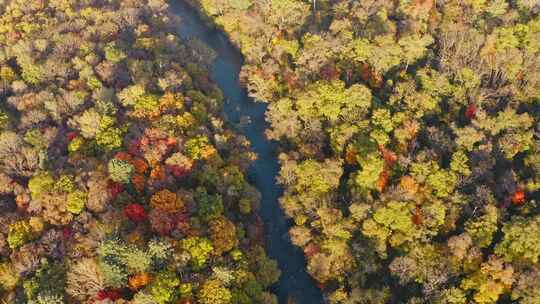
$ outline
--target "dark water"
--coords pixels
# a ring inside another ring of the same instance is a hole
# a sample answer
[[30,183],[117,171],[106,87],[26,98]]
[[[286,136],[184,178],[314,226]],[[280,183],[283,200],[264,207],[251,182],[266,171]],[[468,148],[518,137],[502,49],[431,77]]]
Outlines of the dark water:
[[238,123],[241,117],[250,117],[249,122],[241,124],[241,130],[251,143],[253,150],[257,153],[258,158],[250,169],[249,173],[251,181],[262,194],[262,204],[260,214],[264,221],[268,255],[278,261],[282,274],[279,282],[275,284],[273,291],[278,295],[280,303],[285,303],[288,296],[294,298],[298,304],[316,304],[323,303],[321,292],[315,285],[314,281],[305,271],[305,260],[303,254],[298,248],[291,244],[287,236],[289,226],[279,205],[278,199],[282,192],[281,188],[274,182],[279,170],[279,165],[275,155],[276,144],[265,139],[264,131],[267,126],[265,119],[266,104],[253,102],[248,96],[244,88],[239,85],[239,73],[243,60],[242,56],[230,43],[225,35],[219,31],[208,28],[195,12],[186,4],[181,1],[172,1],[171,7],[173,12],[181,18],[181,23],[178,33],[183,38],[196,37],[213,49],[217,53],[217,57],[212,68],[211,77],[220,87],[227,101],[224,107],[225,114],[232,123]]

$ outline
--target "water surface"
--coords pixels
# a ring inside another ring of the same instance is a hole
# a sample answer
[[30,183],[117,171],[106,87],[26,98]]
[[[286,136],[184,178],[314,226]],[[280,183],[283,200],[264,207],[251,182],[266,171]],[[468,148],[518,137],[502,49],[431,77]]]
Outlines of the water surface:
[[[239,74],[243,59],[240,53],[233,47],[224,34],[216,30],[209,28],[187,4],[181,1],[174,1],[171,5],[172,11],[182,19],[178,32],[181,37],[186,39],[196,37],[210,47],[218,54],[211,71],[211,76],[223,92],[225,99],[224,111],[229,121],[241,125],[241,131],[251,143],[252,149],[257,153],[258,157],[248,172],[250,181],[260,192],[262,196],[260,215],[264,221],[267,252],[270,257],[277,260],[282,273],[280,279],[272,289],[278,296],[280,303],[285,303],[288,296],[294,298],[298,304],[318,304],[323,303],[321,292],[315,285],[314,281],[305,271],[306,263],[302,252],[296,247],[290,243],[287,234],[290,225],[279,206],[278,200],[283,190],[276,184],[275,179],[279,171],[279,165],[275,155],[276,143],[268,141],[265,136],[264,131],[268,126],[265,119],[266,104],[253,102],[239,82]],[[245,123],[239,124],[241,117],[250,117]]]

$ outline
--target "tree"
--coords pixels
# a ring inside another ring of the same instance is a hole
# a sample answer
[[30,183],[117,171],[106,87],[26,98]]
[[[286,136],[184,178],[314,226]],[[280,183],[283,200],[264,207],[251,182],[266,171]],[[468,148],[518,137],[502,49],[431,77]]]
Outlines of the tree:
[[540,273],[537,268],[533,268],[520,273],[518,278],[516,278],[515,286],[512,292],[511,296],[513,300],[518,300],[522,303],[527,304],[531,304],[537,302],[540,298],[540,291],[537,287],[540,281]]
[[322,68],[331,61],[335,50],[333,49],[335,41],[331,41],[328,36],[324,36],[312,33],[305,33],[301,40],[303,46],[299,51],[295,62],[302,67],[301,72],[308,75],[318,74]]
[[376,243],[376,250],[382,257],[386,257],[387,242],[393,247],[397,247],[406,242],[412,242],[415,238],[419,236],[421,231],[417,228],[411,219],[411,212],[407,203],[406,202],[390,201],[383,207],[375,211],[372,218],[365,220],[362,225],[362,232],[365,236],[373,239]]
[[296,103],[297,110],[300,116],[303,120],[307,120],[315,118],[325,118],[331,122],[335,122],[342,116],[348,118],[354,115],[361,116],[366,114],[371,105],[371,93],[369,89],[362,85],[356,84],[346,89],[344,83],[338,79],[330,83],[321,81],[312,85],[302,94],[298,96]]
[[74,264],[68,269],[66,279],[66,292],[70,295],[81,301],[89,300],[93,298],[99,291],[104,289],[104,280],[98,264],[94,259],[89,258],[85,258]]
[[66,283],[66,277],[64,265],[57,263],[43,262],[38,268],[31,278],[23,283],[23,286],[26,298],[30,302],[35,301],[38,303],[63,303],[64,295],[64,291]]
[[238,243],[236,227],[231,221],[224,217],[220,217],[210,221],[210,236],[214,250],[213,254],[218,256],[233,249]]
[[10,248],[14,249],[21,246],[34,238],[33,232],[32,228],[28,222],[24,221],[19,221],[9,225],[8,230],[8,236],[7,240]]
[[453,287],[455,288],[450,288],[443,291],[439,297],[438,301],[442,304],[465,304],[467,303],[467,299],[466,295],[463,290]]
[[180,284],[180,280],[176,276],[175,274],[167,271],[164,271],[159,273],[152,283],[148,288],[151,296],[154,301],[160,304],[170,303],[177,299],[178,295],[178,288]]
[[210,15],[220,16],[226,11],[232,11],[245,10],[249,8],[252,4],[252,0],[202,0],[200,4],[206,12]]
[[25,145],[21,137],[13,132],[8,131],[0,133],[0,165],[3,171],[8,174],[17,175],[28,177],[32,176],[38,167],[38,159],[39,161],[38,151]]
[[505,224],[502,229],[504,236],[503,240],[497,244],[495,251],[497,255],[502,257],[505,262],[516,262],[522,260],[535,264],[540,260],[540,233],[540,215],[532,218],[514,217],[511,222]]
[[203,267],[206,263],[210,255],[214,249],[211,242],[207,239],[202,237],[191,237],[181,241],[181,248],[190,254],[191,258],[191,263],[195,269]]
[[153,194],[150,201],[150,205],[154,208],[158,208],[168,212],[173,213],[181,211],[184,207],[184,203],[181,198],[177,197],[177,194],[166,189],[157,192]]
[[35,175],[29,180],[28,184],[28,188],[33,199],[39,199],[43,193],[52,191],[54,187],[54,180],[52,176],[47,172],[43,172]]
[[499,217],[499,212],[495,206],[491,205],[487,205],[485,208],[485,214],[477,219],[471,219],[465,223],[465,231],[472,237],[475,244],[481,248],[487,247],[491,244],[494,234],[497,230],[497,224]]
[[110,178],[114,181],[124,183],[129,183],[134,172],[134,166],[126,161],[121,160],[114,158],[109,161],[108,166],[108,170]]
[[123,142],[123,137],[127,130],[127,126],[120,128],[112,127],[116,122],[116,118],[109,116],[102,116],[100,122],[99,129],[97,133],[95,138],[97,144],[106,150],[113,150],[117,149],[121,147]]
[[36,298],[29,301],[27,302],[30,304],[63,304],[64,300],[62,296],[58,295],[43,295],[39,294]]
[[311,233],[310,229],[307,228],[302,226],[293,226],[289,231],[290,239],[291,237],[291,242],[295,245],[299,247],[303,247],[309,243],[313,237]]
[[13,265],[8,263],[3,263],[1,264],[0,265],[0,285],[4,290],[9,291],[13,290],[18,284],[20,278],[13,267]]
[[198,213],[200,217],[207,221],[217,218],[223,213],[224,207],[221,195],[210,195],[205,188],[201,187],[197,187],[194,198],[198,205]]
[[215,155],[216,151],[214,147],[209,143],[208,137],[202,135],[193,138],[187,141],[185,145],[185,152],[187,156],[195,160],[199,160],[201,159],[206,160],[214,155]]
[[295,168],[295,172],[297,179],[296,183],[294,187],[296,191],[302,193],[302,192],[311,193],[322,195],[331,191],[337,187],[339,182],[339,178],[341,174],[341,170],[336,162],[329,159],[323,163],[317,162],[314,160],[307,160],[301,163]]
[[361,167],[361,169],[356,176],[355,181],[358,186],[365,189],[376,189],[379,178],[384,169],[385,164],[383,159],[376,153],[370,153],[360,158],[358,156],[358,161]]
[[231,303],[232,295],[230,290],[222,286],[220,282],[216,280],[207,280],[202,286],[197,295],[198,300],[203,304],[226,304]]
[[424,295],[429,296],[441,289],[441,288],[451,276],[453,274],[447,260],[444,257],[444,253],[439,250],[433,245],[422,245],[412,248],[406,255],[397,257],[392,261],[389,267],[392,274],[398,276],[402,285],[406,285],[407,283],[414,282],[422,284]]
[[287,137],[293,140],[297,138],[300,132],[302,126],[297,112],[293,108],[293,101],[290,99],[279,99],[279,100],[270,104],[266,113],[266,119],[271,123],[272,127],[269,131],[269,134],[272,139],[280,139],[282,136]]
[[481,304],[496,303],[500,296],[508,291],[511,287],[514,280],[513,273],[514,275],[513,267],[510,265],[505,263],[497,257],[492,255],[487,262],[484,262],[479,270],[463,280],[460,287],[465,290],[474,290],[474,297],[475,302]]
[[302,25],[309,14],[309,5],[297,0],[276,0],[268,1],[264,0],[260,5],[268,19],[268,22],[278,27],[278,29],[290,31],[291,33],[296,31]]
[[263,247],[256,246],[253,250],[249,252],[249,258],[251,261],[251,270],[255,275],[255,280],[253,281],[259,282],[262,287],[266,288],[277,282],[281,274],[278,266],[277,261],[269,258],[264,251]]
[[80,214],[83,210],[85,207],[87,199],[87,193],[79,190],[72,192],[67,195],[67,205],[66,207],[68,211],[74,214]]
[[341,280],[343,276],[355,266],[355,262],[353,258],[346,240],[341,239],[329,238],[322,242],[322,250],[320,253],[316,253],[313,257],[308,260],[308,272],[316,279],[320,282],[324,283],[330,280]]

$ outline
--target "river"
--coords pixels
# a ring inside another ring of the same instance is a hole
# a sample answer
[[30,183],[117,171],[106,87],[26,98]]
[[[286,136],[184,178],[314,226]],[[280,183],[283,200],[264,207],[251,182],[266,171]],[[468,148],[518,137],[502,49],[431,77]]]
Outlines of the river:
[[[268,126],[265,119],[266,104],[255,102],[249,98],[245,89],[240,85],[239,74],[243,60],[242,56],[223,33],[217,30],[207,27],[194,10],[182,1],[172,1],[171,6],[172,12],[181,18],[178,34],[185,39],[196,37],[210,47],[218,54],[211,71],[211,76],[223,92],[226,100],[224,107],[224,111],[229,121],[240,126],[241,131],[251,143],[252,149],[257,153],[258,158],[250,168],[248,174],[250,182],[259,190],[262,196],[260,214],[264,222],[267,252],[269,256],[277,261],[282,274],[272,291],[277,294],[280,303],[286,303],[289,296],[293,298],[297,304],[318,304],[323,303],[321,291],[317,288],[314,281],[305,270],[306,264],[303,254],[300,249],[291,244],[287,233],[290,225],[279,205],[278,199],[283,191],[276,183],[275,179],[279,171],[279,164],[275,153],[277,146],[275,142],[271,142],[266,139],[264,132]],[[250,117],[247,122],[240,124],[241,117]]]

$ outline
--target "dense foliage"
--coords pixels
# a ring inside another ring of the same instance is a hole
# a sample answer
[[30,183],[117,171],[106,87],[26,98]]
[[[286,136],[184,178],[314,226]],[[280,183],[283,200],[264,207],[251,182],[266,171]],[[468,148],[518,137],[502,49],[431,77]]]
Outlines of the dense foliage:
[[32,0],[8,0],[0,3],[0,303],[125,303],[144,304],[175,303],[277,303],[276,297],[267,291],[280,275],[275,262],[267,257],[257,234],[261,222],[257,215],[259,193],[245,181],[246,168],[254,157],[246,139],[234,133],[221,118],[222,92],[209,80],[206,68],[213,59],[195,54],[212,54],[198,41],[181,41],[175,34],[175,25],[163,0]]
[[278,181],[286,188],[280,204],[294,223],[290,231],[291,241],[305,250],[307,269],[324,290],[329,303],[442,303],[449,304],[515,302],[540,304],[540,239],[539,221],[540,165],[540,4],[536,1],[519,0],[401,1],[377,0],[191,0],[192,4],[206,17],[227,33],[245,56],[242,78],[252,98],[269,103],[267,137],[281,142],[281,173]]

